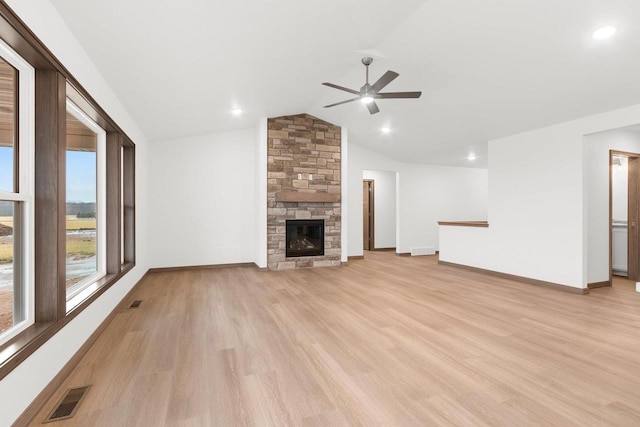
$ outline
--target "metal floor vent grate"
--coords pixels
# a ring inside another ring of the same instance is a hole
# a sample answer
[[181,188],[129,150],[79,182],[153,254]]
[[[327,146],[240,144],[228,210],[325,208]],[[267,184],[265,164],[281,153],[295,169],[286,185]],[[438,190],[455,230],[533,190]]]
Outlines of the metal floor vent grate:
[[135,300],[130,306],[129,308],[136,308],[140,307],[140,306],[142,302],[142,300]]
[[74,416],[79,405],[85,396],[90,387],[89,385],[84,387],[69,389],[46,419],[42,423],[46,423],[70,418]]

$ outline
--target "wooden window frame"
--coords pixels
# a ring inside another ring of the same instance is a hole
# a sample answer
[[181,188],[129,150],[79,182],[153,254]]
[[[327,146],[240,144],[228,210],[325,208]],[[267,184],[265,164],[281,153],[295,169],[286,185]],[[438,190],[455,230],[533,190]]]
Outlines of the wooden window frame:
[[[129,137],[101,107],[13,11],[4,3],[0,1],[0,38],[35,69],[35,122],[34,211],[35,235],[33,239],[35,280],[34,323],[7,342],[0,345],[0,380],[7,375],[135,266],[135,145]],[[106,275],[96,281],[91,294],[67,312],[66,308],[66,288],[65,284],[66,266],[66,228],[65,165],[66,145],[66,102],[68,98],[107,132],[106,163]],[[124,263],[121,262],[121,247],[124,247]],[[121,222],[121,208],[125,213]],[[123,234],[124,244],[120,241]]]

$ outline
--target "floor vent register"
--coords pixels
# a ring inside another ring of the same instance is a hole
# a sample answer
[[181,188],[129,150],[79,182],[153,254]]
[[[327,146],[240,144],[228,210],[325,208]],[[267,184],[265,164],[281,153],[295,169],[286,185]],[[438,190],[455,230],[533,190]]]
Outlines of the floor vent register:
[[91,386],[83,386],[85,387],[73,388],[68,390],[53,410],[42,423],[46,423],[70,418],[74,416],[80,404],[86,395],[90,387]]

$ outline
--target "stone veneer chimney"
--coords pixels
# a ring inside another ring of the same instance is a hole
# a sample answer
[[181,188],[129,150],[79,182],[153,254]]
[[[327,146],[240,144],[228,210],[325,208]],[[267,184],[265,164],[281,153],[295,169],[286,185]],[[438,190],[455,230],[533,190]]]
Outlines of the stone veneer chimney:
[[[272,270],[340,265],[341,245],[341,128],[307,114],[268,118],[267,142],[268,146],[267,230],[267,256],[268,268]],[[324,219],[325,228],[324,233],[324,256],[286,258],[285,236],[287,219]]]

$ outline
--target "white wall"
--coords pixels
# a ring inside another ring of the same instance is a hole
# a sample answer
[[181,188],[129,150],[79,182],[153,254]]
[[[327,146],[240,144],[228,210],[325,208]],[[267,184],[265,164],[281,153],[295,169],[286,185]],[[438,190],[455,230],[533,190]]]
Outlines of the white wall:
[[128,114],[55,10],[48,0],[7,0],[6,2],[45,44],[101,106],[136,143],[136,226],[137,242],[136,267],[107,291],[90,306],[4,378],[0,382],[0,425],[5,426],[11,425],[15,420],[82,345],[147,270],[147,232],[146,219],[148,214],[147,205],[147,166],[148,146],[145,137]]
[[500,139],[489,142],[489,229],[472,229],[468,227],[440,227],[440,259],[446,261],[582,288],[586,287],[588,274],[587,269],[588,202],[587,168],[588,160],[583,135],[636,124],[640,118],[640,105],[625,108]]
[[582,149],[581,138],[577,138],[572,144],[562,143],[568,136],[565,129],[555,130],[545,129],[489,142],[489,229],[472,230],[468,227],[440,226],[440,260],[473,266],[548,281],[579,286],[582,280],[581,272],[570,267],[582,263]]
[[396,172],[364,170],[363,173],[363,179],[369,179],[374,180],[374,244],[376,249],[396,247]]
[[[615,150],[636,153],[640,153],[640,134],[622,130],[613,130],[587,135],[584,139],[587,150],[587,174],[588,232],[587,236],[588,242],[588,272],[587,283],[595,283],[609,280],[609,150]],[[626,174],[617,173],[614,167],[614,178],[623,177],[622,182],[617,180],[615,188],[624,193],[624,203],[614,205],[624,212],[619,219],[627,219],[626,205]]]
[[399,172],[399,211],[399,245],[396,252],[403,253],[410,253],[412,248],[429,246],[439,250],[440,246],[437,221],[446,220],[487,220],[488,186],[486,169],[420,165],[416,164],[404,164]]
[[412,247],[431,246],[439,250],[438,220],[485,220],[487,215],[487,171],[483,169],[435,166],[402,163],[354,144],[349,145],[349,194],[358,196],[349,198],[349,256],[363,255],[362,214],[362,178],[364,170],[398,171],[397,192],[397,225],[396,252],[409,253]]
[[256,216],[258,211],[256,189],[257,128],[177,140],[154,142],[150,148],[150,180],[153,184],[150,189],[150,228],[149,263],[150,267],[191,266],[251,262],[255,262],[258,244]]

